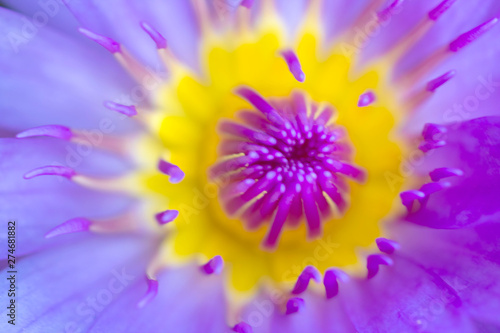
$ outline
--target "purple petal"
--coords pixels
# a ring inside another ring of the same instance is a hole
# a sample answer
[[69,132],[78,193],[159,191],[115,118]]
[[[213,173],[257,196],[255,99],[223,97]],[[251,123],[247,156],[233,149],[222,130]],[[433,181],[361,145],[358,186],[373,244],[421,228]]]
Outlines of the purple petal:
[[[3,50],[0,54],[0,69],[3,74],[0,86],[0,108],[2,115],[1,127],[19,132],[35,126],[54,124],[62,125],[72,128],[84,128],[103,133],[117,133],[134,128],[134,124],[125,120],[117,114],[112,114],[101,105],[104,99],[118,99],[124,95],[130,94],[132,82],[112,57],[108,57],[103,50],[95,50],[55,32],[49,26],[42,29],[29,28],[29,20],[4,8],[0,8],[0,45]],[[22,30],[32,31],[23,38]],[[71,68],[71,75],[67,74]]]

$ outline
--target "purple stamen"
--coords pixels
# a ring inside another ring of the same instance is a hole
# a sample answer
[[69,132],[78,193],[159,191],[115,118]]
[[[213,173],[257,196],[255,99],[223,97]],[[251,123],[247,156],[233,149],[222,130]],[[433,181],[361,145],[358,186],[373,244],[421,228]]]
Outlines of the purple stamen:
[[466,46],[478,39],[482,35],[489,30],[498,22],[498,18],[494,18],[480,25],[461,35],[456,39],[450,43],[449,48],[452,52],[457,52]]
[[270,122],[274,125],[282,127],[282,126],[286,126],[284,120],[269,103],[258,94],[250,89],[243,87],[238,89],[237,89],[236,93],[248,101],[257,109],[263,113]]
[[303,299],[301,298],[296,297],[288,300],[286,306],[286,313],[287,315],[295,313],[299,311],[305,306],[305,303]]
[[406,207],[408,211],[411,211],[412,206],[414,201],[417,200],[423,199],[425,197],[425,193],[422,192],[417,190],[408,190],[410,191],[405,191],[400,193],[400,197],[402,201],[402,204]]
[[253,333],[253,331],[252,327],[248,324],[244,322],[241,322],[237,324],[231,329],[235,332],[240,333]]
[[68,141],[74,136],[70,128],[60,125],[43,125],[45,126],[40,126],[28,129],[24,131],[17,134],[16,137],[19,138],[25,138],[39,136],[47,136],[62,139]]
[[281,54],[285,60],[291,73],[292,73],[296,80],[300,82],[304,82],[305,78],[305,74],[302,70],[301,65],[297,56],[295,52],[291,50],[288,50],[281,52]]
[[146,293],[141,299],[138,303],[137,306],[138,308],[142,308],[152,301],[156,296],[158,292],[158,290],[159,284],[157,280],[147,277],[147,289]]
[[435,21],[451,7],[456,1],[457,0],[445,0],[441,2],[441,3],[428,13],[428,15],[430,19]]
[[446,145],[446,143],[444,140],[441,140],[437,141],[426,141],[420,144],[418,148],[422,151],[425,152],[442,147]]
[[163,173],[169,176],[169,181],[172,183],[178,183],[183,180],[184,176],[185,176],[184,172],[177,166],[173,164],[163,160],[160,160],[158,164],[158,169]]
[[244,221],[247,228],[252,229],[264,222],[269,222],[270,226],[263,245],[274,249],[285,224],[292,226],[306,220],[309,239],[322,234],[322,219],[328,217],[332,209],[322,193],[327,194],[338,207],[339,212],[345,212],[347,203],[344,197],[348,188],[345,181],[348,177],[362,183],[366,178],[365,170],[350,164],[351,154],[345,131],[331,122],[334,113],[332,107],[326,107],[317,112],[318,108],[316,103],[307,104],[305,97],[299,93],[294,93],[291,98],[276,102],[276,107],[248,88],[243,87],[238,89],[237,93],[249,101],[258,110],[245,110],[237,114],[243,124],[232,121],[224,120],[218,126],[222,139],[218,151],[225,156],[210,169],[211,178],[224,180],[219,195],[228,214],[239,214]]
[[377,15],[380,21],[384,22],[390,19],[396,10],[400,7],[404,0],[394,0],[392,3],[385,8],[379,12],[378,11]]
[[[303,202],[306,219],[308,226],[308,236],[310,239],[319,237],[322,233],[320,216],[316,204],[315,198],[313,194],[313,187],[309,182],[308,184],[304,184],[305,188],[302,198]],[[300,218],[301,213],[298,217]],[[299,206],[300,208],[300,201]]]
[[141,22],[140,25],[143,30],[149,35],[151,39],[155,42],[157,49],[165,49],[167,46],[167,42],[165,38],[155,29],[147,23],[145,22]]
[[455,76],[456,72],[455,69],[444,74],[439,77],[428,82],[426,89],[427,91],[432,92],[433,92],[438,88],[447,82],[452,78]]
[[253,6],[254,0],[243,0],[240,4],[240,5],[249,9]]
[[369,256],[368,255],[367,262],[367,279],[371,279],[372,278],[378,273],[380,264],[381,265],[385,265],[389,266],[393,265],[393,260],[389,257],[387,255],[381,254],[373,254]]
[[371,91],[367,91],[361,95],[360,96],[358,103],[358,107],[365,107],[371,105],[376,99],[375,93]]
[[343,282],[347,282],[349,280],[349,276],[344,272],[338,269],[332,268],[334,269],[329,269],[325,271],[324,277],[323,279],[323,283],[325,287],[326,295],[327,299],[331,299],[337,295],[339,291],[339,281]]
[[274,247],[278,239],[290,211],[291,206],[293,200],[295,196],[295,189],[287,189],[285,193],[282,197],[278,205],[277,212],[266,237],[264,241],[264,245],[270,248]]
[[222,272],[223,266],[223,261],[222,256],[218,255],[210,259],[205,265],[201,266],[201,270],[206,274],[208,275],[213,274],[219,274]]
[[297,295],[303,292],[307,289],[310,279],[313,279],[315,282],[320,283],[321,281],[321,274],[315,267],[311,266],[307,266],[299,276],[295,285],[292,291],[292,294],[296,294]]
[[445,133],[447,132],[447,128],[444,126],[436,124],[428,123],[424,125],[424,129],[423,130],[422,135],[425,141],[433,141],[435,136],[436,135],[440,134]]
[[377,246],[381,252],[388,253],[386,254],[391,254],[395,252],[400,246],[398,242],[389,239],[383,238],[377,238],[376,241]]
[[107,50],[112,53],[115,53],[120,52],[121,48],[119,43],[108,37],[103,36],[95,33],[89,30],[82,28],[78,28],[79,32],[90,39],[102,46]]
[[115,111],[130,117],[137,115],[137,111],[135,106],[131,105],[129,106],[116,103],[109,101],[105,101],[103,104],[105,107],[113,111]]
[[93,222],[85,218],[75,218],[67,221],[55,227],[49,231],[45,234],[45,238],[51,238],[56,236],[68,234],[72,233],[88,231]]
[[160,225],[163,225],[173,221],[178,217],[179,213],[177,210],[166,210],[155,215],[155,217],[157,221]]
[[446,168],[440,168],[436,169],[429,173],[430,177],[433,182],[436,182],[442,179],[453,176],[461,176],[464,174],[462,170],[454,168],[448,168],[444,167]]
[[429,183],[423,184],[419,190],[420,192],[424,193],[427,198],[429,195],[442,190],[451,186],[451,184],[447,182],[441,182],[443,183],[435,182],[431,182],[433,183]]
[[24,179],[30,179],[38,176],[45,175],[56,175],[65,177],[69,179],[76,175],[76,172],[72,169],[68,167],[60,166],[44,166],[32,170],[28,172],[24,175]]

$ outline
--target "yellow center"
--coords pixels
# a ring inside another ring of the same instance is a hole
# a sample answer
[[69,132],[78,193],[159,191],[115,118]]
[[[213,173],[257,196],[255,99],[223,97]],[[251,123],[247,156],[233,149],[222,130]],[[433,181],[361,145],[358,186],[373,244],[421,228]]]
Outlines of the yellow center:
[[[352,272],[362,267],[358,256],[359,252],[373,245],[375,239],[381,235],[381,225],[393,207],[400,189],[387,181],[387,174],[398,174],[401,149],[390,139],[395,120],[389,109],[392,105],[389,89],[382,84],[383,73],[374,70],[352,77],[351,59],[340,53],[334,53],[321,60],[317,54],[317,34],[310,32],[301,35],[294,47],[306,76],[305,83],[296,82],[279,52],[287,46],[276,30],[270,28],[252,35],[229,36],[209,43],[204,53],[206,76],[203,80],[186,73],[174,75],[172,81],[161,90],[156,107],[164,116],[158,134],[169,161],[179,166],[185,173],[184,181],[172,185],[166,176],[158,173],[145,176],[147,186],[164,200],[158,210],[175,209],[179,211],[178,219],[166,226],[172,231],[165,241],[164,260],[169,263],[196,258],[201,262],[219,254],[224,259],[232,288],[241,291],[248,291],[255,287],[262,278],[279,282],[295,281],[306,265],[314,265],[322,272],[331,267],[340,267]],[[247,102],[234,94],[234,89],[244,84],[257,91],[265,98],[289,96],[294,89],[304,91],[313,101],[329,103],[337,110],[336,123],[344,127],[355,150],[354,163],[367,171],[367,181],[363,185],[350,181],[349,208],[343,216],[323,222],[323,236],[319,239],[307,242],[304,222],[295,230],[285,229],[276,250],[268,252],[260,246],[269,226],[265,225],[255,231],[246,231],[242,222],[227,216],[219,202],[216,185],[210,182],[207,171],[217,161],[217,146],[220,139],[216,131],[216,125],[221,118],[233,119],[238,110],[251,108]],[[359,96],[369,89],[376,92],[377,104],[362,108],[357,107]]]

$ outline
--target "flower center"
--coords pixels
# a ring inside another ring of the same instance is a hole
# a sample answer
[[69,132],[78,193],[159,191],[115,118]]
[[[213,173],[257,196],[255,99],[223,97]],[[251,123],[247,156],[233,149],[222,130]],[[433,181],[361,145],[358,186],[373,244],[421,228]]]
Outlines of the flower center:
[[335,210],[341,216],[347,207],[345,195],[349,187],[344,178],[348,177],[361,182],[365,179],[365,172],[351,164],[351,151],[343,128],[333,123],[334,112],[332,107],[307,102],[306,97],[301,93],[295,92],[290,99],[276,99],[272,105],[249,88],[239,88],[238,93],[252,104],[258,110],[244,110],[237,113],[241,122],[224,120],[219,123],[219,131],[223,139],[218,147],[222,158],[211,169],[211,176],[221,187],[219,196],[228,214],[232,216],[238,214],[245,223],[247,229],[253,230],[270,221],[270,226],[263,245],[268,248],[275,247],[284,225],[297,226],[302,220],[306,220],[309,239],[318,238],[322,232],[322,220],[330,218]]
[[[157,127],[162,151],[149,155],[152,145],[145,143],[143,160],[157,161],[159,154],[167,163],[166,175],[155,170],[144,176],[146,186],[156,194],[151,202],[151,216],[164,211],[160,219],[168,233],[161,259],[170,264],[197,259],[201,264],[219,255],[223,260],[232,290],[253,291],[264,278],[279,282],[295,282],[306,266],[314,266],[322,273],[333,267],[364,271],[363,262],[358,256],[359,251],[375,245],[375,239],[381,236],[382,222],[399,202],[401,148],[393,139],[392,130],[396,120],[390,111],[397,108],[390,94],[392,90],[384,82],[384,69],[372,69],[353,74],[350,57],[340,52],[333,52],[326,58],[320,57],[316,41],[318,32],[304,33],[293,48],[293,57],[283,51],[291,48],[272,25],[245,37],[224,36],[219,40],[208,40],[204,50],[204,74],[202,78],[179,68],[173,71],[171,81],[160,89],[156,103],[159,117],[151,123]],[[169,172],[176,165],[183,173],[183,179]]]

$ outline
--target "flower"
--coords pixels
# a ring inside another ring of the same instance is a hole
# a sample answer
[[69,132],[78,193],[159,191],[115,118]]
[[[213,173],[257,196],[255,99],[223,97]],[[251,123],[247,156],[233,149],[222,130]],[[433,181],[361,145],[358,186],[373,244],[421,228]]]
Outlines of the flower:
[[0,9],[2,61],[0,152],[2,220],[16,222],[15,234],[0,233],[16,261],[4,263],[2,275],[14,274],[14,292],[4,306],[2,327],[29,332],[373,332],[499,332],[500,255],[498,211],[500,168],[497,61],[500,48],[496,15],[500,9],[496,1],[415,0],[233,1],[133,1],[47,0],[29,3],[4,1],[23,15],[9,9]]

